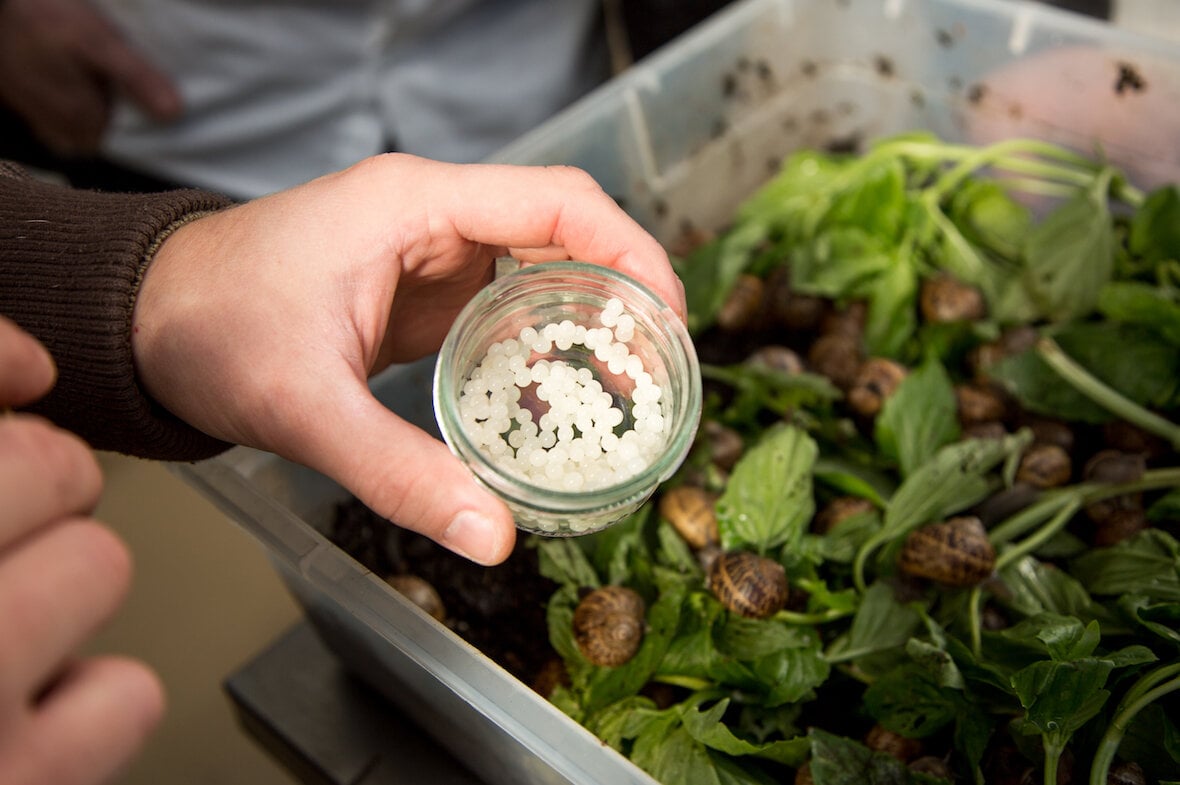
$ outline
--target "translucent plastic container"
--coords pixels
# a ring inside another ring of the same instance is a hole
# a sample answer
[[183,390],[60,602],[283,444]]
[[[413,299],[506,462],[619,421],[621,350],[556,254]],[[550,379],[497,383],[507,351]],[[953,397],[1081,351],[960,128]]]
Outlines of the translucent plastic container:
[[[718,228],[789,152],[801,147],[852,149],[883,135],[923,128],[948,139],[982,142],[1004,136],[1032,135],[1090,152],[1101,149],[1143,185],[1180,178],[1180,45],[1125,33],[1100,23],[1040,6],[994,0],[743,0],[727,9],[504,151],[497,160],[529,164],[572,164],[586,169],[644,225],[671,246],[688,230]],[[258,538],[324,638],[348,666],[406,709],[485,780],[496,785],[653,783],[650,778],[463,641],[400,597],[323,537],[335,504],[348,496],[343,489],[311,471],[254,450],[235,449],[213,460],[176,470]],[[435,433],[431,396],[432,357],[420,363],[390,370],[372,382],[377,395],[403,417]]]

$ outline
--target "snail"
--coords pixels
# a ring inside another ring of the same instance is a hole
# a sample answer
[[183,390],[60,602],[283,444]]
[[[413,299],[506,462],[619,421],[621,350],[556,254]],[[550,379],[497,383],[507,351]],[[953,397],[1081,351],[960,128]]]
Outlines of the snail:
[[619,586],[608,586],[593,590],[581,600],[575,610],[573,618],[573,632],[576,643],[583,656],[594,665],[609,667],[617,667],[626,663],[638,652],[644,636],[645,622],[645,604],[639,594],[633,590]]
[[954,391],[956,399],[959,422],[965,426],[977,423],[990,422],[1003,420],[1007,413],[1006,403],[1000,394],[986,385],[976,384],[961,384],[955,386]]
[[1041,489],[1057,487],[1068,483],[1072,475],[1072,462],[1068,453],[1060,446],[1053,444],[1038,444],[1034,443],[1025,452],[1021,458],[1016,476],[1017,480]]
[[712,419],[706,419],[702,427],[703,434],[708,444],[711,461],[725,471],[731,471],[743,453],[745,448],[744,441],[738,432]]
[[725,607],[739,615],[751,618],[769,618],[785,606],[789,596],[789,589],[785,570],[782,565],[772,559],[747,551],[731,551],[719,555],[713,562],[709,571],[709,589]]
[[1108,771],[1107,780],[1108,785],[1147,785],[1148,781],[1145,771],[1139,764],[1133,761],[1123,761],[1116,764]]
[[856,515],[870,513],[876,509],[872,502],[861,497],[853,496],[842,496],[834,499],[823,507],[815,517],[812,524],[813,531],[818,534],[825,534],[831,531],[842,522]]
[[960,439],[964,440],[968,439],[995,440],[1001,439],[1008,435],[1007,429],[1002,422],[996,421],[973,423],[963,426],[960,433]]
[[777,345],[765,345],[750,354],[745,361],[746,365],[778,372],[789,375],[797,374],[803,372],[804,368],[803,362],[797,353],[788,347]]
[[982,344],[972,349],[968,356],[968,362],[977,378],[987,378],[989,369],[1002,360],[1022,353],[1032,348],[1040,337],[1036,329],[1027,325],[1020,325],[1007,330],[997,340]]
[[885,402],[897,389],[908,374],[908,369],[899,363],[886,358],[873,357],[865,361],[859,369],[848,392],[848,402],[851,408],[859,414],[867,418],[876,417]]
[[696,486],[682,485],[663,492],[659,502],[659,513],[664,519],[668,520],[685,541],[696,550],[718,541],[718,531],[714,508],[716,496]]
[[1107,547],[1115,545],[1150,527],[1143,507],[1125,509],[1113,509],[1108,512],[1102,522],[1096,525],[1093,538],[1094,545],[1098,547]]
[[814,778],[811,772],[809,762],[804,762],[796,771],[793,781],[793,785],[814,785]]
[[[1086,463],[1083,469],[1083,479],[1090,482],[1117,485],[1136,481],[1141,478],[1146,468],[1146,459],[1142,454],[1128,453],[1107,449],[1094,454]],[[1143,509],[1143,498],[1141,493],[1129,493],[1092,502],[1086,506],[1087,515],[1100,527],[1123,510]]]
[[862,363],[862,355],[859,338],[840,332],[833,332],[821,336],[811,346],[808,352],[808,363],[815,372],[826,377],[834,384],[842,389],[848,388],[854,381]]
[[1114,420],[1103,425],[1103,441],[1108,448],[1115,449],[1125,453],[1143,454],[1148,461],[1160,458],[1169,453],[1171,449],[1167,441],[1136,426],[1123,420]]
[[908,767],[911,772],[924,774],[934,778],[948,782],[954,782],[954,772],[947,760],[942,757],[931,755],[924,755],[909,762]]
[[438,621],[445,622],[446,616],[445,606],[440,596],[434,587],[427,581],[419,576],[408,574],[387,576],[386,583]]
[[886,753],[903,763],[907,763],[920,755],[922,751],[922,742],[918,739],[910,739],[890,730],[879,724],[875,724],[866,734],[864,741],[865,745],[873,750]]
[[863,335],[867,312],[867,303],[859,300],[850,302],[844,308],[834,307],[824,314],[821,324],[821,332],[825,335],[841,334],[852,338],[859,342]]
[[762,316],[765,285],[760,277],[745,273],[739,275],[716,317],[718,326],[725,331],[740,331],[755,324]]
[[771,313],[778,323],[792,331],[813,331],[819,324],[825,313],[826,301],[822,298],[792,291],[790,285],[790,268],[784,265],[775,268],[766,279],[766,290],[765,297]]
[[947,586],[966,587],[977,585],[991,575],[994,568],[996,555],[980,519],[974,516],[959,516],[940,523],[930,524],[914,531],[909,534],[899,555],[898,566],[901,571],[911,576],[925,578]]
[[946,323],[981,320],[986,314],[986,307],[981,291],[975,287],[964,283],[946,274],[939,274],[923,281],[919,295],[919,307],[924,320],[928,323]]
[[1034,444],[1050,444],[1058,446],[1067,452],[1072,452],[1076,439],[1072,428],[1064,422],[1054,419],[1038,417],[1023,418],[1022,425],[1030,429],[1033,435]]

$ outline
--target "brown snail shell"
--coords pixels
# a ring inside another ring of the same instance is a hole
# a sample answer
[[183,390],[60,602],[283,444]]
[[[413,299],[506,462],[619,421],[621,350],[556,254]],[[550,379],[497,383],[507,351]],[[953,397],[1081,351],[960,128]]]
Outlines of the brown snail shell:
[[703,425],[703,434],[708,444],[711,461],[726,472],[731,471],[744,452],[745,446],[741,435],[736,431],[712,419],[707,419]]
[[573,629],[575,641],[583,656],[593,664],[606,667],[617,667],[629,661],[638,651],[643,639],[645,627],[645,604],[639,594],[629,588],[618,586],[607,586],[592,591],[581,600],[575,610],[573,621]]
[[753,618],[766,618],[776,613],[785,606],[789,596],[789,589],[785,570],[782,565],[772,559],[747,551],[731,551],[718,556],[711,566],[709,573],[709,587],[715,597],[730,610],[742,616]]
[[870,513],[876,509],[875,505],[867,499],[855,496],[842,496],[834,499],[824,506],[815,517],[812,524],[812,530],[818,534],[825,534],[831,531],[841,522],[855,515]]
[[981,422],[973,423],[963,426],[960,433],[960,439],[1000,440],[1008,435],[1007,429],[1003,423],[998,421],[992,421],[990,422]]
[[939,274],[923,281],[919,295],[919,307],[924,320],[928,323],[948,323],[979,320],[986,316],[986,307],[982,293],[978,288],[961,282],[949,275]]
[[848,400],[850,407],[860,415],[870,418],[877,415],[885,402],[896,390],[908,374],[908,369],[895,361],[886,358],[874,357],[865,361],[858,371],[848,392]]
[[827,303],[823,298],[801,294],[792,290],[790,286],[790,268],[784,265],[775,268],[766,279],[766,300],[772,316],[783,326],[794,331],[813,331],[820,323],[826,311]]
[[886,728],[879,724],[875,724],[867,733],[864,740],[866,746],[873,750],[886,753],[903,763],[907,763],[920,755],[922,751],[922,740],[908,738]]
[[1067,484],[1072,476],[1072,462],[1067,451],[1055,444],[1033,443],[1025,452],[1021,458],[1016,476],[1017,480],[1039,488],[1052,488]]
[[418,576],[409,574],[387,576],[386,583],[438,621],[445,622],[446,612],[442,599],[432,584]]
[[747,365],[791,375],[800,373],[804,371],[804,365],[802,360],[796,352],[787,347],[779,345],[766,345],[758,349],[749,355],[745,361]]
[[1148,779],[1145,771],[1139,764],[1133,761],[1124,761],[1116,764],[1109,770],[1106,782],[1110,785],[1147,785]]
[[835,334],[841,334],[855,339],[858,343],[863,336],[867,313],[867,303],[861,299],[847,303],[844,307],[833,304],[821,321],[821,332],[826,335]]
[[687,485],[681,485],[664,492],[659,499],[659,513],[664,519],[668,520],[689,546],[696,550],[718,541],[718,530],[714,507],[717,496],[699,487]]
[[935,778],[950,782],[954,782],[954,771],[946,759],[942,757],[931,755],[924,755],[909,762],[908,767],[912,772],[925,774]]
[[717,325],[725,331],[739,331],[751,326],[758,322],[763,313],[765,284],[760,277],[743,272],[736,280],[733,287],[717,314]]
[[954,387],[959,421],[964,426],[979,423],[1003,420],[1007,413],[1007,405],[1002,396],[995,390],[985,385],[977,384],[961,384]]
[[990,576],[994,569],[996,554],[980,519],[974,516],[962,516],[926,526],[909,533],[898,559],[898,569],[909,575],[928,579],[947,586],[966,587],[977,585]]
[[1141,507],[1126,509],[1111,509],[1101,523],[1096,525],[1093,540],[1094,545],[1098,547],[1109,547],[1117,544],[1148,528],[1149,528],[1145,510]]
[[[1146,468],[1146,459],[1144,455],[1113,450],[1103,450],[1090,457],[1083,469],[1083,479],[1089,482],[1111,484],[1117,485],[1136,481],[1141,478]],[[1130,493],[1098,500],[1086,505],[1087,515],[1100,527],[1123,511],[1143,508],[1143,493]]]
[[834,384],[842,389],[847,389],[854,381],[862,363],[862,353],[859,338],[840,332],[834,332],[823,335],[812,344],[808,352],[808,363],[815,372],[826,377]]

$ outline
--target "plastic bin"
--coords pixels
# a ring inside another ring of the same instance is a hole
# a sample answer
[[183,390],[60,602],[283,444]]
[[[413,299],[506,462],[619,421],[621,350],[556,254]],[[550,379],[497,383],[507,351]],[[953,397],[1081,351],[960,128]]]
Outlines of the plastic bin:
[[[981,141],[1005,135],[1034,135],[1090,151],[1100,148],[1144,183],[1180,178],[1180,47],[1040,6],[993,0],[745,0],[730,7],[497,155],[499,161],[533,164],[573,164],[587,170],[643,224],[669,244],[687,229],[720,227],[738,203],[764,181],[788,152],[801,147],[853,148],[882,135],[923,128],[949,139]],[[419,611],[320,534],[345,491],[320,475],[265,453],[238,447],[215,459],[174,469],[265,545],[276,567],[325,640],[350,668],[404,708],[482,778],[497,785],[647,783],[654,781],[440,624]],[[435,433],[430,394],[432,359],[391,369],[372,381],[375,394],[405,418]]]

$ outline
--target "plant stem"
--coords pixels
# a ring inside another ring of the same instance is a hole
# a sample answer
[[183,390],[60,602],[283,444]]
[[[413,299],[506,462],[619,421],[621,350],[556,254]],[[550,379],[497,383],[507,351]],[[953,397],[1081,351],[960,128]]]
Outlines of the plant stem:
[[1044,755],[1045,764],[1043,781],[1045,785],[1057,785],[1058,781],[1057,776],[1058,767],[1060,759],[1065,747],[1064,743],[1055,740],[1051,742],[1047,737],[1043,737]]
[[1034,551],[1065,527],[1082,505],[1081,498],[1069,498],[1068,502],[1051,520],[1023,541],[1004,551],[997,559],[995,565],[995,571],[998,572],[1018,559]]
[[1074,487],[1067,490],[1054,492],[1045,496],[1012,516],[991,530],[988,536],[993,546],[998,546],[1011,540],[1038,525],[1045,519],[1057,512],[1060,508],[1069,503],[1072,497],[1078,495],[1078,488]]
[[[1126,731],[1127,726],[1141,710],[1154,701],[1167,694],[1180,689],[1180,663],[1175,663],[1157,669],[1141,678],[1128,692],[1120,704],[1118,712],[1109,725],[1098,747],[1090,772],[1090,785],[1106,785],[1109,768]],[[1163,681],[1171,677],[1170,681]]]
[[852,612],[835,609],[828,610],[816,613],[802,613],[784,610],[777,611],[772,618],[785,623],[797,625],[818,625],[839,619],[851,615]]
[[982,620],[981,616],[982,592],[980,586],[976,586],[971,589],[968,602],[969,622],[972,652],[978,661],[982,655]]
[[695,677],[675,675],[670,674],[668,675],[656,675],[652,677],[652,681],[658,682],[672,686],[681,687],[698,692],[709,688],[715,686],[712,682]]
[[1062,379],[1088,398],[1117,416],[1169,442],[1174,449],[1180,450],[1180,427],[1166,419],[1146,409],[1107,385],[1066,354],[1052,338],[1042,337],[1036,345],[1037,353]]

